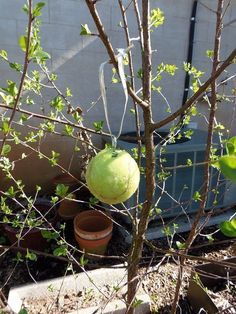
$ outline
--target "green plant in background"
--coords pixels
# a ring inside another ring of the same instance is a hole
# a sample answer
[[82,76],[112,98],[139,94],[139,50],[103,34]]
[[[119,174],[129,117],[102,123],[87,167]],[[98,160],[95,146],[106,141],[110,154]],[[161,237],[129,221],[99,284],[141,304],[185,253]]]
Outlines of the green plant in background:
[[219,167],[221,171],[227,179],[229,179],[234,182],[236,182],[236,137],[231,137],[226,143],[226,150],[227,154],[220,157],[218,163],[219,163]]
[[225,221],[220,224],[220,229],[223,234],[228,237],[236,237],[236,218],[234,218],[228,221]]
[[[220,170],[224,175],[225,177],[233,182],[236,182],[236,137],[233,137],[228,140],[227,140],[225,145],[226,147],[226,152],[227,154],[219,158],[218,162],[218,166]],[[228,237],[236,237],[236,218],[232,218],[231,220],[222,222],[220,225],[220,229],[223,234]]]

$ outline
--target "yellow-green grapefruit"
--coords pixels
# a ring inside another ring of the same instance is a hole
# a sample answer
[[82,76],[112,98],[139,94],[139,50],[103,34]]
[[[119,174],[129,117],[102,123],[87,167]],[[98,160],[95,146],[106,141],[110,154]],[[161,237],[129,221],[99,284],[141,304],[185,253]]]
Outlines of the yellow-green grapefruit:
[[135,160],[131,156],[130,154],[125,151],[121,150],[115,150],[111,148],[107,148],[99,152],[96,156],[92,158],[88,165],[86,173],[86,182],[88,187],[90,191],[96,198],[105,203],[110,204],[117,204],[125,201],[131,197],[134,194],[138,187],[140,179],[140,174],[138,166]]
[[222,156],[219,160],[219,163],[220,169],[226,178],[230,179],[231,181],[236,182],[236,156],[232,155],[224,155],[226,156]]

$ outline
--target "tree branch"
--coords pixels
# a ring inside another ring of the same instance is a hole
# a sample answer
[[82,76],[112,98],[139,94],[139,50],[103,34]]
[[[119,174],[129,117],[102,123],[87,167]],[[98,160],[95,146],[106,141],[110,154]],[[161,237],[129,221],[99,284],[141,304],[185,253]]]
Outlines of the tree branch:
[[[119,73],[117,59],[116,61],[116,56],[114,50],[106,33],[105,32],[103,25],[97,11],[93,0],[86,0],[86,3],[89,9],[91,15],[95,23],[98,30],[98,32],[103,43],[111,60],[111,62],[116,69],[118,74]],[[129,95],[133,98],[135,102],[143,108],[145,108],[149,105],[139,97],[137,96],[135,92],[127,82],[127,87]]]
[[[220,43],[221,39],[222,21],[222,12],[223,8],[224,0],[218,0],[217,14],[216,27],[214,49],[214,53],[212,69],[211,77],[215,77],[211,82],[211,88],[212,92],[210,112],[207,141],[205,156],[205,161],[209,161],[211,151],[213,134],[215,117],[217,105],[217,87],[216,74],[218,67],[219,63]],[[207,201],[209,186],[210,176],[210,172],[209,165],[207,162],[204,167],[203,188],[202,186],[201,200],[199,209],[194,219],[191,230],[185,243],[184,253],[187,254],[197,234],[199,233],[200,229],[199,225],[201,217],[204,215]],[[180,259],[180,264],[174,300],[172,305],[171,314],[175,314],[177,307],[179,298],[180,290],[182,283],[184,267],[186,257],[182,256]]]
[[0,151],[0,155],[1,155],[6,141],[11,129],[11,125],[13,121],[21,95],[23,88],[23,86],[27,72],[27,70],[29,62],[29,54],[30,44],[32,25],[33,20],[32,13],[32,0],[29,0],[28,3],[29,8],[28,17],[27,37],[26,44],[26,48],[24,61],[24,65],[22,74],[18,91],[12,110],[11,116],[10,116],[8,124],[8,130],[4,135],[1,146]]
[[[98,135],[103,135],[109,137],[110,137],[110,134],[105,132],[97,132],[94,130],[90,128],[86,127],[82,125],[73,123],[73,122],[56,119],[51,117],[25,110],[20,108],[16,108],[15,111],[18,112],[25,114],[29,116],[34,117],[40,119],[47,120],[55,123],[72,126],[72,127],[94,134]],[[13,108],[9,106],[2,103],[0,103],[0,108],[4,108],[6,109],[13,110]],[[92,146],[94,145],[90,144],[88,145],[92,145]]]

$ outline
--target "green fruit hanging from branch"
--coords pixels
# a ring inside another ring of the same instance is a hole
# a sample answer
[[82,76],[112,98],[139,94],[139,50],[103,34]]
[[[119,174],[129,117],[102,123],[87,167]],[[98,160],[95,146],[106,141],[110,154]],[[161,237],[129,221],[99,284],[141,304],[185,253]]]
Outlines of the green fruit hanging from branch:
[[95,157],[91,159],[86,172],[86,182],[88,187],[90,191],[96,198],[105,203],[110,204],[117,204],[125,201],[131,197],[134,194],[138,187],[140,179],[140,172],[136,161],[132,158],[130,154],[125,151],[111,148],[107,148],[99,152]]

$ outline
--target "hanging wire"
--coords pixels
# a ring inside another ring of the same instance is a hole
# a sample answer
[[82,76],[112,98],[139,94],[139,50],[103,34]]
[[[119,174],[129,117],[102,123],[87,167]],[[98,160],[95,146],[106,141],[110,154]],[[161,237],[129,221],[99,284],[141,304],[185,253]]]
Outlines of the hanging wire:
[[[117,141],[121,134],[123,127],[124,120],[127,107],[128,99],[128,93],[126,80],[123,61],[127,53],[133,47],[133,43],[127,48],[117,48],[118,54],[117,53],[116,58],[118,65],[118,69],[121,82],[125,96],[125,101],[124,108],[118,133],[116,136],[112,133],[109,121],[107,100],[104,76],[104,68],[107,63],[109,63],[109,60],[102,63],[99,68],[99,80],[101,93],[104,109],[107,126],[111,137],[111,141],[112,147],[115,151],[117,145]],[[129,41],[139,40],[139,36],[138,38],[133,38]]]

